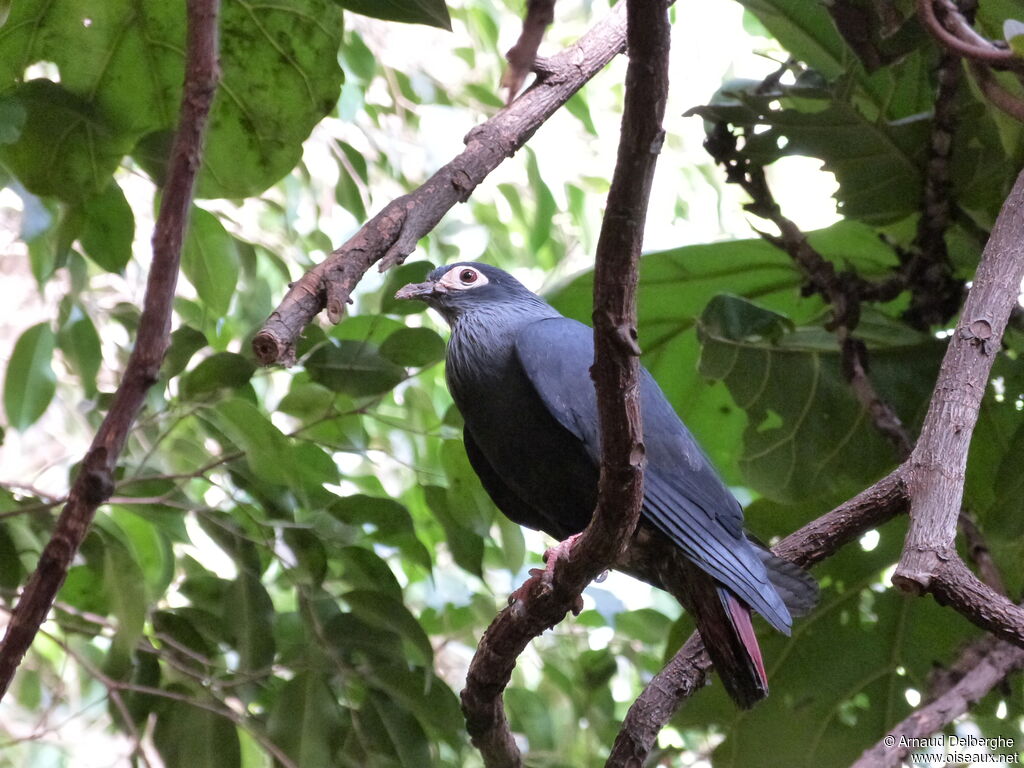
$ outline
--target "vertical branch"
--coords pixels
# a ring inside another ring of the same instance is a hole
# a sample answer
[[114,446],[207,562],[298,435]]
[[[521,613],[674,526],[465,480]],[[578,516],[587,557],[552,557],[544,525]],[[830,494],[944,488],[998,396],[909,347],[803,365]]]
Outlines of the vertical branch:
[[528,598],[500,612],[485,633],[469,668],[461,700],[469,734],[489,767],[521,766],[522,759],[509,728],[501,697],[520,653],[532,639],[561,620],[589,581],[612,564],[630,540],[639,518],[642,495],[643,450],[639,406],[635,297],[638,264],[653,173],[663,136],[662,123],[667,97],[669,36],[667,4],[664,0],[627,0],[627,46],[630,59],[626,77],[626,95],[618,155],[596,255],[595,300],[595,362],[591,371],[597,391],[602,445],[598,503],[590,524],[573,544],[552,550],[546,571],[527,592]]
[[958,325],[951,336],[919,440],[909,461],[911,497],[910,524],[901,559],[893,580],[899,587],[916,592],[926,591],[945,562],[956,558],[954,541],[961,504],[968,448],[990,372],[1011,309],[1016,303],[1024,271],[1024,172],[1017,179],[999,215],[985,248]]
[[168,176],[152,240],[153,257],[135,344],[111,406],[84,457],[65,506],[14,611],[0,649],[0,698],[8,690],[14,673],[34,639],[67,575],[68,568],[88,531],[98,506],[109,498],[114,488],[113,473],[119,456],[151,385],[156,382],[169,339],[170,322],[182,247],[195,178],[201,163],[203,134],[219,78],[217,25],[219,0],[188,0],[188,24],[185,81],[178,129],[171,152]]

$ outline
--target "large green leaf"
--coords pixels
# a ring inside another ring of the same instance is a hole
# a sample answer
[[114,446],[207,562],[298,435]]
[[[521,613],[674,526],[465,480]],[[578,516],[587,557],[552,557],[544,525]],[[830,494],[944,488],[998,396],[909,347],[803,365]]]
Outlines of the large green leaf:
[[740,0],[741,4],[754,15],[777,40],[798,59],[830,78],[838,76],[850,62],[851,54],[837,30],[823,3],[800,0]]
[[80,305],[73,304],[64,323],[56,337],[56,342],[65,358],[79,376],[81,384],[87,395],[92,396],[96,391],[96,379],[102,360],[102,351],[99,335],[93,322]]
[[[856,492],[896,463],[897,456],[872,424],[870,412],[856,400],[843,372],[838,346],[833,335],[816,326],[795,329],[788,318],[734,296],[720,295],[710,302],[698,321],[702,347],[700,370],[708,378],[724,382],[736,404],[748,414],[740,466],[748,485],[771,498],[789,501],[825,496],[835,498]],[[868,344],[872,381],[879,394],[912,430],[923,413],[943,351],[942,343],[884,318],[864,318],[856,333]]]
[[270,597],[258,576],[248,571],[241,571],[225,595],[224,615],[233,643],[239,654],[239,671],[245,673],[267,673],[274,659],[275,647],[273,631],[274,607]]
[[[22,76],[26,66],[38,61],[54,62],[60,70],[62,90],[80,100],[74,106],[63,98],[64,122],[53,120],[50,127],[33,121],[32,106],[20,144],[34,136],[22,151],[40,171],[27,186],[45,194],[85,196],[103,187],[117,161],[145,134],[150,136],[136,154],[160,179],[169,135],[175,126],[183,76],[185,5],[154,0],[109,0],[83,10],[75,0],[56,0],[48,3],[17,3],[0,35],[0,89]],[[212,112],[199,195],[243,197],[260,192],[292,169],[301,156],[301,143],[338,98],[342,75],[336,59],[341,37],[340,11],[328,0],[283,0],[268,6],[237,0],[223,4],[220,22],[223,81]],[[55,158],[49,181],[43,173],[48,158]],[[14,167],[20,178],[28,159]],[[66,180],[91,183],[63,186]]]
[[56,389],[56,377],[51,364],[56,338],[48,323],[40,323],[26,330],[18,339],[8,364],[4,384],[4,404],[9,425],[18,430],[24,430],[33,424],[44,412],[52,399]]
[[372,342],[342,341],[331,340],[316,349],[305,362],[305,367],[314,381],[334,391],[354,396],[365,396],[379,394],[389,391],[405,377],[405,370],[382,356]]
[[[186,399],[193,399],[222,388],[236,389],[246,384],[255,372],[255,364],[250,360],[236,353],[230,352],[222,352],[210,356],[204,359],[181,379],[180,386],[181,396]],[[176,341],[180,338],[183,346],[189,350],[194,349],[200,342],[198,336],[192,333],[175,336]]]
[[260,479],[273,484],[288,485],[297,474],[291,445],[288,440],[270,420],[249,402],[235,398],[218,404],[210,416],[218,429],[224,432],[245,454],[246,461],[254,474]]
[[[80,203],[108,187],[113,172],[133,144],[132,139],[118,132],[102,109],[68,90],[66,86],[42,79],[23,83],[8,94],[26,112],[25,126],[17,141],[0,145],[0,159],[30,191],[38,195],[56,197],[69,202]],[[3,55],[4,38],[0,36],[0,59]],[[18,8],[28,8],[31,4],[23,3]]]
[[433,664],[433,649],[429,639],[417,620],[403,603],[380,591],[362,590],[354,590],[343,594],[342,599],[348,604],[355,615],[372,626],[399,634],[404,640],[410,661],[428,668]]

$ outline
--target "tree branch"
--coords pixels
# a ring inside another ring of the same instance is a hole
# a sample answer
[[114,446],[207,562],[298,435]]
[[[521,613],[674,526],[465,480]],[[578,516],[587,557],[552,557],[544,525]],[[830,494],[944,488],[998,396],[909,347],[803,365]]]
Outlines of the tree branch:
[[185,78],[179,125],[171,151],[167,180],[152,240],[153,256],[135,345],[111,406],[81,464],[67,502],[14,611],[0,649],[0,698],[6,693],[15,672],[45,618],[77,552],[88,531],[97,507],[110,496],[114,488],[113,475],[117,460],[150,386],[158,380],[160,366],[169,341],[170,322],[182,246],[196,175],[201,163],[202,143],[209,111],[219,80],[217,21],[220,0],[188,0],[188,28]]
[[511,104],[521,88],[526,77],[532,70],[537,57],[537,51],[546,29],[553,21],[555,0],[528,0],[521,34],[516,43],[506,54],[508,65],[501,79],[501,86],[508,89],[507,104]]
[[517,658],[531,640],[562,619],[588,582],[615,562],[631,538],[639,518],[643,495],[642,470],[644,455],[640,418],[638,347],[636,341],[635,289],[648,203],[655,165],[663,140],[662,124],[668,91],[669,25],[665,1],[627,0],[629,65],[626,76],[625,102],[618,154],[596,253],[594,309],[595,361],[591,371],[597,394],[602,451],[597,506],[590,523],[579,537],[552,551],[546,572],[523,588],[529,597],[500,612],[485,633],[469,668],[462,703],[469,733],[488,766],[518,766],[522,763],[504,712],[501,694],[508,683]]
[[[643,765],[660,731],[678,710],[684,700],[704,686],[711,665],[698,634],[694,632],[680,650],[650,682],[628,711],[605,768],[630,768]],[[772,548],[775,554],[806,568],[820,562],[869,530],[878,526],[907,509],[909,499],[902,466],[855,497],[799,529]]]
[[519,149],[547,119],[626,46],[626,12],[622,2],[571,47],[544,61],[549,73],[520,96],[514,103],[469,132],[465,139],[466,149],[435,173],[420,188],[389,203],[344,244],[295,282],[252,341],[256,358],[264,365],[295,362],[295,343],[302,331],[324,307],[331,322],[338,323],[353,289],[374,263],[380,261],[381,272],[404,261],[422,237],[431,231],[454,204],[464,202],[489,173]]
[[[957,584],[943,593],[963,613],[967,608],[967,579],[960,579],[957,569],[947,570],[950,562],[958,559],[954,543],[964,484],[968,448],[992,364],[1012,307],[1016,304],[1024,271],[1024,174],[1019,175],[1004,205],[984,250],[958,324],[949,342],[920,437],[907,466],[911,499],[911,521],[902,555],[893,580],[902,589],[919,593],[932,590],[941,571]],[[982,585],[994,601],[1001,597]]]
[[994,642],[992,646],[959,681],[930,703],[918,709],[897,725],[874,746],[864,752],[850,768],[896,768],[904,764],[904,759],[917,750],[912,748],[913,740],[929,736],[949,724],[987,694],[1010,674],[1024,667],[1024,650],[1005,642]]

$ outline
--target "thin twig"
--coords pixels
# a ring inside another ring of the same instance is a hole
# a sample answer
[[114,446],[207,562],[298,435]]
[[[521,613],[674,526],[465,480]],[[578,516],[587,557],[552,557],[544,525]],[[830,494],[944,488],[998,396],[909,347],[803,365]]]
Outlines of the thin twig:
[[113,492],[115,464],[151,385],[158,380],[160,366],[169,341],[169,328],[181,253],[195,178],[201,163],[202,143],[208,114],[219,79],[217,55],[217,18],[220,0],[189,0],[186,69],[180,123],[170,155],[168,175],[153,236],[153,258],[135,345],[112,404],[82,462],[65,507],[14,612],[0,649],[0,698],[7,691],[19,663],[32,642],[66,576],[67,569],[87,533],[96,510]]

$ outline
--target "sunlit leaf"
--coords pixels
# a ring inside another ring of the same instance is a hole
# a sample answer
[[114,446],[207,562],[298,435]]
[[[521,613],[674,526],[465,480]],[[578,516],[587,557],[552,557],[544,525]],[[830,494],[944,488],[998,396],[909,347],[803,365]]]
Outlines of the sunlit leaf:
[[48,407],[56,389],[56,377],[51,364],[56,338],[48,323],[40,323],[26,330],[17,340],[7,368],[4,384],[4,402],[7,418],[11,427],[18,430],[26,429],[39,419]]

